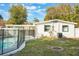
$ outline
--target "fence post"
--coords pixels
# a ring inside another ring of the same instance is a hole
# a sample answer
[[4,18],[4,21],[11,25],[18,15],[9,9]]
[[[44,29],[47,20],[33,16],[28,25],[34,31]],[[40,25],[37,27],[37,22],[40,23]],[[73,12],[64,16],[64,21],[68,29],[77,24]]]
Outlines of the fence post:
[[23,41],[25,41],[25,31],[23,27]]
[[19,48],[19,29],[16,31],[18,31],[17,42],[17,48]]
[[30,38],[30,25],[29,27],[29,40]]
[[3,50],[4,38],[4,29],[2,29],[2,53],[3,55]]

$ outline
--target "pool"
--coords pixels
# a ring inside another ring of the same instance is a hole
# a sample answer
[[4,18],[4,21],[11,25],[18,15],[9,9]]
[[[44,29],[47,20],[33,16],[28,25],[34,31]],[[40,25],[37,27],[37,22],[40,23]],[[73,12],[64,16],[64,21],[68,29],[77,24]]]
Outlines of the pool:
[[5,38],[3,45],[4,43],[3,47],[4,45],[4,49],[7,49],[9,47],[13,47],[11,46],[17,45],[17,38],[16,37],[13,37],[9,38]]
[[[12,50],[17,49],[17,37],[12,37],[8,38],[5,38],[3,42],[3,44],[1,40],[0,41],[0,54],[8,52]],[[2,50],[3,48],[3,52]]]
[[9,30],[5,30],[4,32],[1,32],[5,34],[6,35],[1,35],[0,38],[0,55],[10,52],[17,49],[21,46],[25,39],[24,36],[25,38],[24,31],[23,30],[19,30],[15,29],[17,30],[10,29],[12,30],[7,29]]

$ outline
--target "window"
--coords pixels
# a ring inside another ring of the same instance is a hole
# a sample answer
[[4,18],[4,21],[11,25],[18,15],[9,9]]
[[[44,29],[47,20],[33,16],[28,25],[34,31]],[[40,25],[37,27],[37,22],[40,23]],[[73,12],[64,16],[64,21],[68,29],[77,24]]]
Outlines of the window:
[[44,31],[49,31],[50,29],[50,25],[44,25]]
[[64,32],[68,32],[69,28],[68,30],[68,25],[63,25],[62,28],[63,33]]

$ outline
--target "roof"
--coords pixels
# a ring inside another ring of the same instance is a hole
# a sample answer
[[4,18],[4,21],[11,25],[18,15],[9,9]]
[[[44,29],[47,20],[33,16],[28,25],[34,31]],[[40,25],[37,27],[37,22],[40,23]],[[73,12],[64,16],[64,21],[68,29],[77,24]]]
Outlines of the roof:
[[8,25],[5,26],[16,26],[14,27],[19,26],[17,27],[25,26],[29,27],[34,26],[36,25],[12,25],[8,24]]
[[42,24],[52,22],[59,22],[71,24],[76,24],[78,23],[67,21],[66,21],[58,19],[54,19],[52,20],[40,22],[34,23],[37,24]]

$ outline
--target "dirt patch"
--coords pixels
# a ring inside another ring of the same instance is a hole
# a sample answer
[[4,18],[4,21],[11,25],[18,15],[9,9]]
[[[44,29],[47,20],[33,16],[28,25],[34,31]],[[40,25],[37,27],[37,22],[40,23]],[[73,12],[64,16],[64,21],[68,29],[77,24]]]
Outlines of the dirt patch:
[[49,46],[48,48],[54,51],[63,51],[64,49],[64,48],[56,46]]

